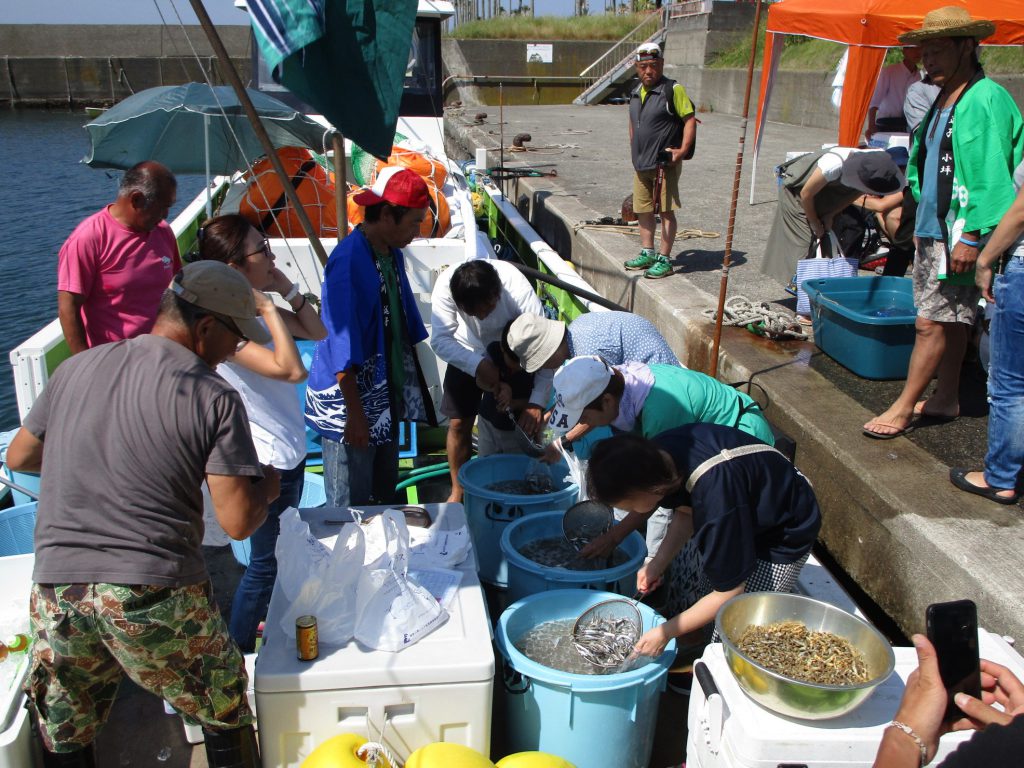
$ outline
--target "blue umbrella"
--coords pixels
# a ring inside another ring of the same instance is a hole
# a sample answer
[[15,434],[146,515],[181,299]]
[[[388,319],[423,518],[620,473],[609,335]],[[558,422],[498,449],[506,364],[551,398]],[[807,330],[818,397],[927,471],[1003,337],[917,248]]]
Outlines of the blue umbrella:
[[[90,152],[82,161],[91,167],[126,169],[144,160],[159,161],[176,174],[230,174],[243,169],[265,153],[231,87],[190,83],[185,85],[156,87],[137,93],[122,101],[85,126],[91,141]],[[323,152],[325,128],[315,121],[276,99],[254,90],[247,90],[275,147],[304,146]]]

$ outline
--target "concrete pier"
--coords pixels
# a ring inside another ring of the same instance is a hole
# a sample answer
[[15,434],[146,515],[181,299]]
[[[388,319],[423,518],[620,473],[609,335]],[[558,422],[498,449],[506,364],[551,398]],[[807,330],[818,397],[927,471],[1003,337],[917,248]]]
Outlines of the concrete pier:
[[[719,378],[729,382],[749,382],[772,422],[797,441],[796,464],[812,480],[825,516],[821,542],[859,584],[907,633],[924,630],[925,606],[937,601],[970,597],[978,604],[981,624],[994,631],[1024,639],[1024,575],[1018,564],[1024,548],[1024,519],[1019,506],[1005,508],[954,489],[947,478],[950,464],[982,465],[987,421],[983,415],[919,429],[909,437],[879,442],[862,436],[860,427],[894,398],[902,383],[861,381],[824,356],[811,342],[770,342],[738,328],[724,329]],[[654,282],[622,270],[622,262],[639,252],[637,236],[609,232],[583,224],[604,215],[617,216],[622,200],[631,190],[626,107],[506,107],[504,133],[506,141],[519,132],[531,133],[533,151],[505,155],[505,163],[557,171],[557,178],[525,178],[507,187],[507,195],[528,210],[533,226],[603,294],[654,321],[687,366],[707,371],[713,327],[702,311],[716,306],[732,182],[741,125],[740,119],[720,114],[700,114],[696,157],[684,166],[679,228],[721,233],[719,238],[677,238],[674,251],[677,274]],[[769,123],[762,152],[753,206],[747,203],[753,137],[749,135],[737,217],[728,293],[792,308],[793,299],[758,269],[775,207],[776,188],[772,169],[790,150],[810,150],[835,139],[834,133],[819,129]],[[472,156],[474,147],[499,148],[498,109],[466,107],[468,113],[488,112],[481,126],[456,113],[449,116],[447,127],[453,156]]]

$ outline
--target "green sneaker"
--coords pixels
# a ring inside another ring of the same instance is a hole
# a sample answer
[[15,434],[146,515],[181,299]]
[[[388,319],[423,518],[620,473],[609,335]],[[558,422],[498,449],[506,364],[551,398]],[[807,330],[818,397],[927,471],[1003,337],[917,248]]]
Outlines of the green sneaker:
[[648,251],[647,249],[643,249],[638,257],[624,262],[624,266],[627,271],[638,270],[646,270],[651,267],[656,263],[656,257],[653,251]]
[[654,279],[658,279],[670,276],[673,272],[673,268],[667,256],[659,254],[654,258],[654,262],[644,273],[644,278]]

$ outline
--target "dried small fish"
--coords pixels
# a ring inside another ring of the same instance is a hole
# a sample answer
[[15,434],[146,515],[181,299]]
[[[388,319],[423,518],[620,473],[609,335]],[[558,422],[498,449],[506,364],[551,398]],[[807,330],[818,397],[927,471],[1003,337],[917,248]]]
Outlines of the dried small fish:
[[765,625],[750,625],[738,637],[735,644],[745,655],[771,671],[794,679],[817,684],[844,685],[867,682],[870,677],[863,655],[846,639],[830,632],[812,631],[800,621],[784,621]]

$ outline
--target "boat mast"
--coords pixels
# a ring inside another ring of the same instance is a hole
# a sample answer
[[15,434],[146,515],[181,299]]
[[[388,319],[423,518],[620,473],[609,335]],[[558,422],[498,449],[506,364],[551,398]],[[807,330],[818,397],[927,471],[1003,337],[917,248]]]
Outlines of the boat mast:
[[[256,135],[281,182],[282,188],[289,202],[293,207],[300,223],[308,239],[322,266],[326,266],[327,254],[286,172],[235,68],[220,37],[210,19],[201,0],[189,0],[215,53],[251,124]],[[342,233],[339,219],[339,240]]]

